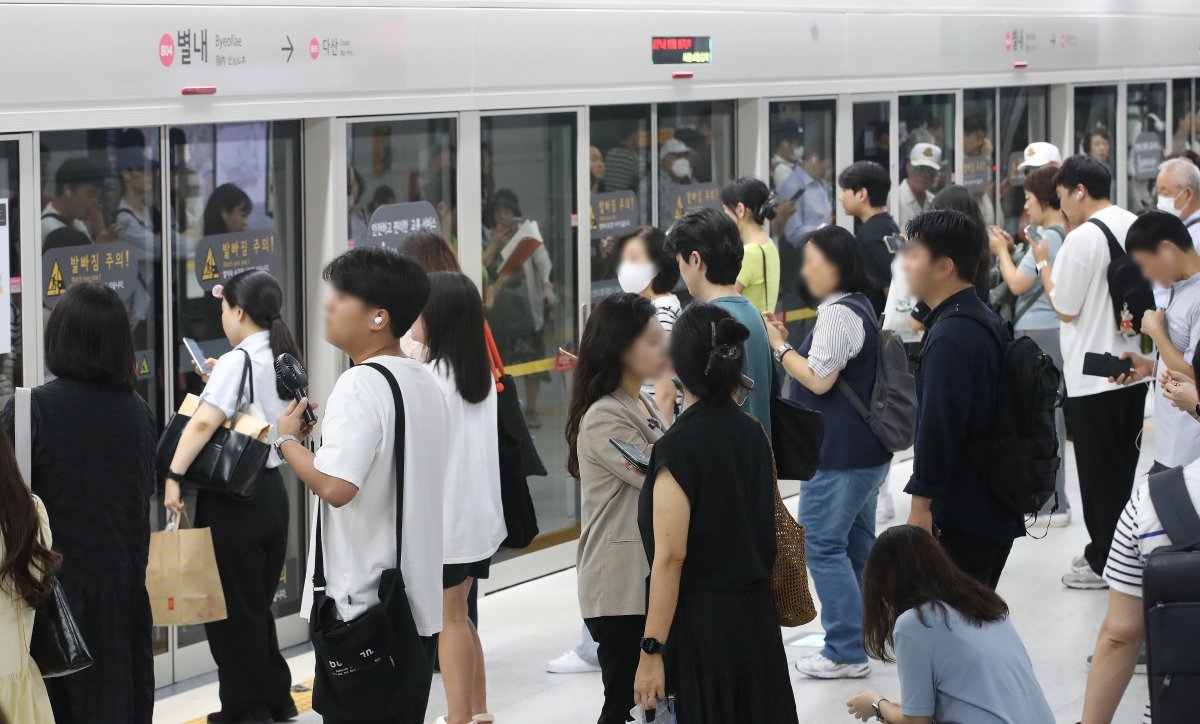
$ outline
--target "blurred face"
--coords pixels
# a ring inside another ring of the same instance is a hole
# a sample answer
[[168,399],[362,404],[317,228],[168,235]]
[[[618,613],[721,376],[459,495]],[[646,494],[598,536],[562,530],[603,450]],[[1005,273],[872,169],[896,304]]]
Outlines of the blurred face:
[[1027,211],[1030,222],[1034,224],[1041,225],[1046,214],[1046,208],[1040,203],[1035,195],[1027,191],[1024,193],[1025,199],[1024,209]]
[[832,264],[818,246],[812,243],[807,243],[804,248],[803,263],[801,274],[808,290],[817,299],[825,299],[838,290],[840,285],[840,277],[838,268]]
[[[386,311],[367,306],[362,299],[347,294],[335,288],[331,292],[324,304],[324,328],[326,341],[343,351],[356,350],[373,330],[387,329],[388,321]],[[376,315],[383,315],[382,325],[374,323]]]
[[230,233],[240,231],[246,228],[248,224],[249,209],[243,205],[229,210],[222,210],[221,215],[227,228]]
[[930,299],[934,291],[954,274],[953,263],[947,258],[934,259],[927,247],[919,242],[919,236],[908,244],[903,252],[902,265],[909,287],[910,294],[922,300]]
[[668,358],[665,332],[656,317],[651,316],[643,331],[626,352],[622,361],[625,369],[637,379],[660,379],[668,368]]
[[1081,184],[1072,189],[1062,186],[1055,187],[1059,198],[1061,210],[1072,226],[1082,223],[1087,219],[1082,207],[1086,194]]
[[496,209],[494,215],[495,223],[497,227],[507,227],[513,225],[516,219],[514,211],[509,207],[505,205],[499,205]]
[[987,131],[983,129],[964,135],[963,143],[964,155],[971,156],[983,155],[984,144],[987,138]]
[[635,237],[627,241],[622,248],[620,258],[621,262],[636,264],[648,264],[652,263],[644,242],[640,237]]
[[605,177],[606,166],[603,156],[599,148],[592,146],[589,153],[589,159],[591,175],[595,180],[603,180]]
[[1173,244],[1166,241],[1161,241],[1153,252],[1143,251],[1134,251],[1131,256],[1140,269],[1145,278],[1161,286],[1169,288],[1178,278],[1178,272],[1181,267],[1181,251]]
[[910,161],[909,165],[909,173],[907,178],[909,186],[914,192],[919,193],[926,191],[934,185],[938,174],[937,170],[931,168],[926,166],[913,166]]
[[56,207],[70,217],[77,219],[84,219],[99,211],[99,201],[102,189],[98,186],[91,184],[65,186],[63,195],[56,202]]
[[1089,155],[1095,160],[1102,163],[1107,163],[1110,155],[1111,145],[1108,139],[1098,134],[1092,136],[1090,142],[1090,150]]

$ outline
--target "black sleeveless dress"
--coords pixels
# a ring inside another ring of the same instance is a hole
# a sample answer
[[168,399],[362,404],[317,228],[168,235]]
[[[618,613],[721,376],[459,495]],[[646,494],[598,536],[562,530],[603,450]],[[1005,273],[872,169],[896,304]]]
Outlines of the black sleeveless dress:
[[653,448],[650,472],[640,498],[639,521],[643,542],[652,564],[654,554],[653,521],[654,479],[659,469],[669,470],[688,497],[691,508],[686,557],[683,565],[677,611],[663,652],[667,694],[675,696],[677,719],[686,724],[726,724],[735,720],[763,724],[798,724],[795,701],[769,580],[776,552],[774,513],[775,497],[769,444],[761,425],[731,402],[723,403],[699,402],[688,408]]

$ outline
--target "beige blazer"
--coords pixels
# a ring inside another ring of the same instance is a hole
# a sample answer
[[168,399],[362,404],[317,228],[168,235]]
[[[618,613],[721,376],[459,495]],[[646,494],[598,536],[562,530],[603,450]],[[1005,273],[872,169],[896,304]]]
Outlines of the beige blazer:
[[578,594],[583,618],[646,614],[646,581],[649,569],[638,525],[638,504],[644,476],[625,467],[623,458],[608,439],[613,438],[631,443],[644,450],[663,435],[663,423],[654,402],[643,392],[639,396],[659,426],[651,427],[645,408],[619,389],[594,403],[583,416],[577,443],[582,494],[580,535],[577,554]]

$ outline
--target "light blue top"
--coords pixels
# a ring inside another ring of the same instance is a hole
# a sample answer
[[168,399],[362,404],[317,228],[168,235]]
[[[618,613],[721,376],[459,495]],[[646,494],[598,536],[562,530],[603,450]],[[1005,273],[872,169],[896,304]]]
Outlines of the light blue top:
[[751,391],[742,407],[743,410],[757,418],[770,438],[771,434],[770,403],[771,398],[773,357],[762,316],[754,305],[741,295],[714,299],[710,302],[728,311],[739,322],[749,329],[750,335],[745,344],[745,354],[742,372],[754,381],[755,389]]
[[[1028,309],[1014,324],[1014,330],[1057,329],[1060,323],[1044,292],[1036,267],[1036,261],[1031,251],[1027,251],[1017,267],[1018,271],[1035,279],[1034,285],[1025,293],[1018,297],[1014,309],[1019,310],[1024,309],[1032,299],[1036,299]],[[1040,231],[1047,240],[1051,255],[1052,264],[1063,242],[1062,227],[1039,227]]]
[[926,624],[922,624],[915,610],[907,610],[897,620],[894,635],[901,690],[900,702],[905,716],[931,716],[939,724],[1053,724],[1055,719],[1033,671],[1029,655],[1009,618],[977,627],[968,622],[954,609],[946,606],[944,615],[939,607],[928,604],[922,607]]

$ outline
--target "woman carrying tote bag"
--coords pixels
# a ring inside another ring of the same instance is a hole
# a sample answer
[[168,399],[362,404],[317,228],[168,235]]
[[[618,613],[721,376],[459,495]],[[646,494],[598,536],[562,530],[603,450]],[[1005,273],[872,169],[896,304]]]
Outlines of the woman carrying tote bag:
[[[274,618],[270,610],[286,555],[288,524],[288,501],[278,457],[272,453],[255,481],[253,498],[244,500],[207,489],[197,492],[195,525],[210,528],[228,614],[227,619],[205,624],[206,636],[219,673],[221,710],[209,716],[209,723],[284,720],[297,715],[290,692],[291,674],[278,648]],[[211,372],[206,379],[199,406],[180,435],[165,481],[164,507],[179,514],[185,508],[179,484],[214,433],[252,401],[266,420],[276,420],[291,400],[291,394],[278,385],[273,360],[284,352],[302,358],[291,331],[281,318],[283,293],[277,281],[265,271],[251,270],[232,277],[221,290],[221,324],[233,350],[217,360],[206,360]]]

